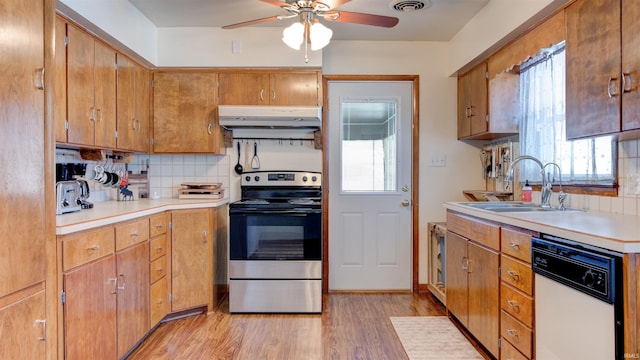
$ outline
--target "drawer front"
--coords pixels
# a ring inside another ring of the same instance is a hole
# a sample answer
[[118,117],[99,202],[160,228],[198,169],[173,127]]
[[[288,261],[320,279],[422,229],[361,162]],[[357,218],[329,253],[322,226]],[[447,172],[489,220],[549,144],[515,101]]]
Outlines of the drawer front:
[[149,236],[152,238],[161,234],[165,234],[167,230],[167,217],[166,212],[162,214],[156,215],[150,217],[149,228]]
[[500,228],[498,224],[487,222],[482,220],[448,211],[447,214],[447,229],[477,243],[495,250],[499,251],[500,241],[499,243],[500,233]]
[[533,295],[533,273],[530,264],[524,263],[504,255],[501,255],[501,280],[511,285],[529,295]]
[[500,297],[501,301],[501,309],[505,311],[529,327],[533,327],[533,298],[523,293],[504,283],[501,283],[501,293]]
[[169,307],[167,287],[167,282],[166,277],[156,282],[151,286],[150,293],[150,319],[152,327],[161,321],[166,315],[168,313]]
[[152,261],[162,256],[166,255],[166,251],[167,235],[161,235],[151,239],[150,243],[149,254],[149,260]]
[[116,251],[126,248],[149,239],[149,219],[145,217],[145,218],[116,225]]
[[510,343],[526,357],[531,359],[532,351],[532,344],[533,337],[532,330],[522,324],[502,310],[501,315],[501,337]]
[[501,228],[501,252],[504,254],[509,255],[527,263],[531,263],[531,240],[532,234],[507,228]]
[[112,226],[65,236],[62,239],[62,244],[63,270],[68,270],[75,267],[114,253],[115,249],[114,240],[114,230]]
[[503,341],[501,344],[500,359],[505,360],[529,360],[529,358],[528,358],[522,354],[512,345],[507,341]]
[[166,275],[166,257],[164,256],[155,260],[150,263],[150,283],[153,283],[160,279]]

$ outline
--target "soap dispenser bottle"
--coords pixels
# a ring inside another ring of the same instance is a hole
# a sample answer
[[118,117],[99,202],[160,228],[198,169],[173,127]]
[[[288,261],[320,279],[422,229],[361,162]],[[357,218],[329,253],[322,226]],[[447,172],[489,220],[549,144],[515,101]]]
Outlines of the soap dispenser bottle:
[[527,179],[522,189],[522,191],[521,198],[522,202],[531,202],[532,200],[532,188],[529,184]]

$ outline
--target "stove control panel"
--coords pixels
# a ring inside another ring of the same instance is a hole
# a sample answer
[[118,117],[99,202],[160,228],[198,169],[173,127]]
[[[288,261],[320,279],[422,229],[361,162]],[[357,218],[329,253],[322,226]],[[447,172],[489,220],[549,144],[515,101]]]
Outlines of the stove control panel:
[[244,175],[241,179],[241,186],[285,186],[289,187],[294,186],[321,186],[321,172],[291,171],[259,171],[257,172],[249,172],[242,174]]

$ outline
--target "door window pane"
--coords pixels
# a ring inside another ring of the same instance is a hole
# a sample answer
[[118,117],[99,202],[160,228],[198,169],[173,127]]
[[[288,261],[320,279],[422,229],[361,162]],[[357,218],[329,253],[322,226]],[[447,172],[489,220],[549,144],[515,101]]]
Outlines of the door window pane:
[[397,131],[398,99],[342,99],[341,104],[341,148],[342,179],[341,186],[342,192],[397,192]]

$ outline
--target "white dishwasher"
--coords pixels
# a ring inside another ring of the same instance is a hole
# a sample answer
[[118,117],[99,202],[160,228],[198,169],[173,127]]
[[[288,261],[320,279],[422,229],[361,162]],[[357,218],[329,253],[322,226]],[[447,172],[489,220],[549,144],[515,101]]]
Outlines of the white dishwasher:
[[594,360],[623,359],[624,334],[622,300],[622,254],[543,234],[541,238],[532,238],[532,266],[534,271],[536,300],[535,305],[535,359],[540,360],[565,360],[569,359]]

